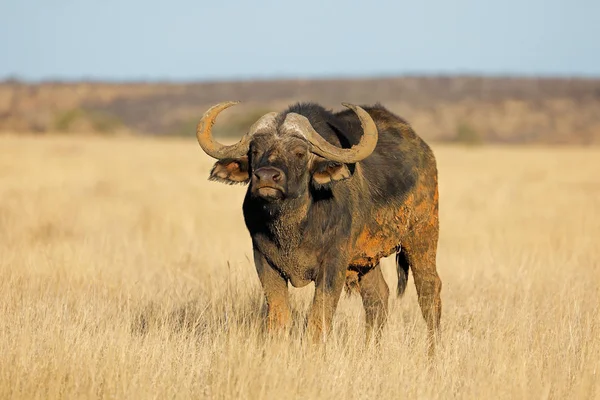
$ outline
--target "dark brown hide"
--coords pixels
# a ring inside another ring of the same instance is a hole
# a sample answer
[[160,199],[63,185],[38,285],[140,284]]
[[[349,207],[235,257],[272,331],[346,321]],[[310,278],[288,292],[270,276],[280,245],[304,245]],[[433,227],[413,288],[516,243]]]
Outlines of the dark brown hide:
[[336,307],[344,286],[356,289],[362,297],[366,315],[368,338],[374,332],[379,336],[387,317],[389,290],[379,267],[380,259],[396,253],[398,277],[398,295],[402,295],[406,286],[408,270],[412,270],[420,306],[428,328],[431,355],[438,337],[441,311],[441,282],[436,270],[436,254],[438,238],[438,189],[436,159],[430,148],[413,130],[408,123],[380,105],[362,107],[374,121],[378,132],[378,142],[373,152],[361,161],[348,165],[318,156],[306,137],[285,124],[286,114],[295,113],[306,117],[315,131],[331,144],[341,148],[349,148],[360,142],[363,129],[355,112],[348,110],[334,113],[314,103],[300,103],[275,116],[272,125],[253,134],[246,153],[239,157],[217,160],[208,179],[229,183],[250,183],[243,205],[245,222],[252,239],[256,267],[268,304],[268,323],[270,327],[289,326],[291,317],[287,289],[288,282],[298,288],[315,281],[315,295],[308,319],[308,332],[315,338],[325,337],[331,326]]

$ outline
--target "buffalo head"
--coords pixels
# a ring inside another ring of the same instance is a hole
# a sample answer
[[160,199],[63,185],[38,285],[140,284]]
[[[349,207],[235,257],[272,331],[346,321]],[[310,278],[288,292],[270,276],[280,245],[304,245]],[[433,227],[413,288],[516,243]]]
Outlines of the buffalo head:
[[[230,184],[241,183],[250,183],[250,192],[251,196],[270,201],[298,198],[306,192],[311,184],[318,187],[350,177],[349,164],[357,163],[371,154],[375,148],[378,138],[376,125],[368,113],[363,109],[354,105],[342,103],[357,115],[363,128],[363,134],[359,143],[348,149],[338,147],[325,140],[315,129],[307,117],[293,112],[279,114],[274,112],[268,113],[257,120],[237,143],[230,145],[223,145],[212,138],[211,129],[219,113],[239,102],[224,102],[211,107],[203,116],[197,127],[197,139],[202,149],[210,156],[218,160],[211,170],[209,179]],[[320,129],[331,129],[325,124],[321,124]]]

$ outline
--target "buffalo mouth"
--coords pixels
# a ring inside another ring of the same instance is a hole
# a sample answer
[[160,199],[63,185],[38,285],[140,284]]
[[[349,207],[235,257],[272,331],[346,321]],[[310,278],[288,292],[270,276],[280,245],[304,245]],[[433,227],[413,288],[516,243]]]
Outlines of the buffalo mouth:
[[284,192],[282,188],[275,186],[266,185],[255,188],[255,193],[260,197],[266,199],[280,199],[284,197]]

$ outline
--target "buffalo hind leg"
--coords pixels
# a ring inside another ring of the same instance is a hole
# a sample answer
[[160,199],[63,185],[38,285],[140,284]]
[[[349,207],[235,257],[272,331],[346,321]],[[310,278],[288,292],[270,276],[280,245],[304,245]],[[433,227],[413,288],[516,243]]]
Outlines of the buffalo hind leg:
[[360,277],[359,286],[363,304],[365,310],[366,324],[366,342],[369,343],[374,334],[376,343],[380,341],[381,334],[387,320],[388,312],[388,307],[389,289],[381,270],[380,264],[377,264],[375,267]]
[[271,332],[281,329],[286,330],[291,326],[291,312],[288,293],[287,282],[281,274],[271,266],[265,258],[259,251],[255,250],[254,253],[255,266],[264,292],[267,304],[267,329]]
[[436,259],[438,236],[438,228],[437,219],[433,218],[431,223],[422,225],[417,229],[413,233],[402,245],[402,251],[412,271],[418,298],[418,302],[427,325],[428,331],[428,352],[431,357],[435,352],[435,348],[440,339],[441,299],[440,294],[442,284],[436,269]]

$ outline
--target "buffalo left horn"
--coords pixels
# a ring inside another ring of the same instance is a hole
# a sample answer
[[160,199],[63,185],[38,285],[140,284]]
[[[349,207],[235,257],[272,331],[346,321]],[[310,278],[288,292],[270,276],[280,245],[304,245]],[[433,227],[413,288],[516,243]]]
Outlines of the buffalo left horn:
[[307,138],[313,147],[312,152],[332,161],[350,164],[358,162],[369,156],[375,149],[378,139],[378,131],[374,121],[371,117],[365,110],[358,106],[346,103],[342,103],[342,105],[352,110],[358,117],[364,132],[359,143],[353,146],[349,149],[344,149],[336,146],[326,141],[312,126],[309,120],[304,116],[294,113],[289,113],[286,117],[284,124],[290,129],[297,131]]

